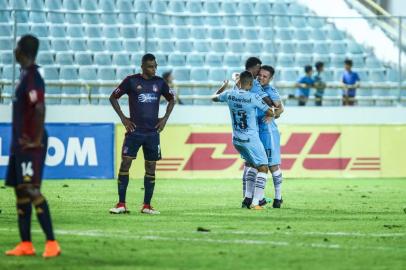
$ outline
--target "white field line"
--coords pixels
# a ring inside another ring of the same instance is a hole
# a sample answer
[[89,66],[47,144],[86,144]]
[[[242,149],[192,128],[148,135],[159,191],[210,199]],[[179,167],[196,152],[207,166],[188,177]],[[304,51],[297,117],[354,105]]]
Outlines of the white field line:
[[[109,232],[98,230],[80,231],[82,230],[56,230],[56,235],[65,235],[91,237],[103,238],[122,239],[145,240],[161,241],[184,242],[200,242],[224,244],[260,245],[281,246],[289,247],[290,246],[313,248],[332,249],[349,249],[380,250],[399,250],[399,248],[393,248],[386,246],[376,246],[372,247],[368,246],[344,246],[337,244],[309,243],[305,243],[296,241],[295,242],[277,241],[262,240],[240,239],[228,239],[230,240],[208,238],[206,237],[191,238],[187,237],[173,237],[154,235],[136,235],[128,233],[123,233],[121,230],[119,233]],[[0,231],[16,231],[18,230],[12,229],[0,228]],[[41,230],[33,230],[34,233],[41,233]],[[211,234],[210,232],[205,235]],[[204,235],[201,232],[200,235]]]

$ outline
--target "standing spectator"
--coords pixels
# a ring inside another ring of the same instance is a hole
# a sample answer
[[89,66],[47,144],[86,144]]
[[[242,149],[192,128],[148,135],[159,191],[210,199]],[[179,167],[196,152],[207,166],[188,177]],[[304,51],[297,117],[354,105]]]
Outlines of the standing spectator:
[[318,106],[322,106],[322,101],[324,93],[325,87],[326,89],[326,84],[323,80],[322,78],[322,74],[324,71],[324,63],[319,61],[315,65],[316,73],[313,79],[314,79],[314,86],[316,90],[315,97],[315,105]]
[[344,68],[345,70],[342,77],[343,91],[343,106],[353,106],[355,103],[356,89],[359,88],[359,83],[360,79],[358,73],[352,71],[353,61],[347,58],[344,62]]
[[175,97],[175,100],[177,103],[182,105],[183,103],[179,98],[179,97],[178,93],[174,90],[174,86],[173,82],[174,78],[172,72],[172,70],[171,70],[164,72],[162,75],[162,77],[167,84],[169,85],[170,89]]
[[298,87],[296,95],[298,99],[298,105],[301,106],[305,106],[308,100],[310,92],[310,88],[314,86],[314,81],[312,77],[313,71],[313,69],[311,65],[307,65],[304,67],[305,75],[299,79],[296,85],[296,87]]

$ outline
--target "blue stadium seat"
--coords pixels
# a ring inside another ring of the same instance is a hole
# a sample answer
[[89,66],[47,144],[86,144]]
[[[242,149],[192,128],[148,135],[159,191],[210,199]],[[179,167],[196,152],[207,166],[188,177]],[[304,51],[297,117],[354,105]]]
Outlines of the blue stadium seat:
[[182,67],[178,67],[173,69],[173,76],[176,81],[189,81],[190,79],[190,69],[188,68]]
[[300,29],[304,28],[302,27],[308,24],[307,23],[306,18],[302,17],[292,17],[291,20],[291,25],[299,29]]
[[95,80],[97,80],[97,75],[96,68],[92,66],[83,66],[79,67],[79,78],[82,80],[90,81]]
[[[98,67],[97,75],[98,79],[104,81],[114,81],[116,78],[115,69],[112,67],[100,67],[99,69]],[[110,88],[111,90],[111,87]]]
[[101,22],[101,23],[106,24],[114,25],[117,24],[117,14],[107,14],[103,13],[100,18]]
[[84,40],[82,39],[70,39],[70,47],[73,51],[77,52],[78,51],[86,51],[88,49],[86,44]]
[[321,29],[314,28],[310,33],[310,37],[315,40],[320,41],[325,41],[326,39],[326,37],[324,31],[320,30]]
[[126,53],[114,53],[112,57],[112,64],[113,64],[117,66],[130,66],[131,64],[130,60],[130,56]]
[[296,42],[291,42],[285,41],[283,43],[282,41],[280,48],[279,46],[279,50],[283,53],[290,54],[295,54],[296,50]]
[[171,24],[171,21],[169,16],[161,15],[157,15],[159,14],[155,15],[154,15],[152,20],[157,24],[160,25],[166,26]]
[[355,42],[351,41],[347,44],[348,49],[348,53],[349,52],[352,54],[363,54],[364,52],[363,47]]
[[74,61],[73,58],[73,54],[70,52],[57,52],[55,56],[55,60],[56,64],[58,64],[62,66],[67,65],[65,66],[73,65]]
[[126,39],[131,38],[137,38],[137,31],[135,27],[132,27],[124,26],[120,28],[121,36]]
[[378,59],[373,56],[369,56],[365,59],[365,63],[368,68],[381,68],[382,66]]
[[[68,13],[65,15],[65,19],[67,23],[72,24],[82,24],[82,21],[81,14],[72,14]],[[70,1],[66,1],[64,2],[68,2]]]
[[224,36],[228,39],[233,40],[240,40],[241,38],[241,31],[237,28],[227,28],[226,31],[226,36]]
[[327,43],[314,43],[314,52],[318,54],[329,54],[330,52],[329,45],[328,47]]
[[193,31],[191,31],[191,34],[192,38],[197,39],[201,39],[205,40],[208,36],[207,29],[203,27],[194,27]]
[[310,17],[308,18],[307,19],[307,25],[311,27],[316,29],[321,28],[326,25],[326,19],[324,18]]
[[258,40],[259,38],[258,31],[257,31],[254,29],[249,28],[247,29],[243,29],[243,38],[244,38],[248,40]]
[[0,27],[0,37],[8,37],[12,36],[12,26],[10,25],[1,24]]
[[79,65],[83,66],[84,65],[91,65],[93,64],[93,60],[91,54],[84,52],[78,52],[76,53],[75,54],[75,62]]
[[156,58],[156,61],[158,65],[158,69],[162,69],[166,68],[167,64],[168,66],[168,62],[167,55],[164,53],[156,53],[158,54],[154,54]]
[[233,14],[237,13],[237,3],[231,2],[222,2],[222,8],[221,8],[224,13],[229,14]]
[[210,30],[210,38],[215,39],[224,39],[225,33],[224,34],[224,29],[218,28],[213,28],[211,29]]
[[274,25],[280,28],[287,28],[291,26],[290,19],[288,17],[282,16],[276,16],[274,19]]
[[[263,50],[263,42],[259,41],[249,41],[251,42],[246,42],[246,52],[252,53],[256,53],[264,51]],[[267,47],[266,49],[268,49]]]
[[25,23],[18,23],[17,26],[17,36],[21,36],[25,34],[28,34],[30,30],[29,27],[29,25]]
[[101,23],[100,22],[100,18],[98,14],[83,14],[83,22],[87,23],[88,24],[93,24],[93,25]]
[[221,9],[220,4],[220,2],[207,1],[205,1],[204,4],[205,11],[210,14],[214,13],[218,13]]
[[312,56],[308,55],[297,55],[295,60],[296,66],[300,67],[304,67],[306,65],[313,65],[313,61]]
[[275,36],[275,34],[273,30],[268,28],[261,28],[259,33],[259,37],[264,40],[272,40]]
[[205,62],[204,55],[202,54],[189,54],[185,56],[187,57],[186,61],[187,65],[194,67],[199,67],[204,65],[204,60]]
[[107,53],[95,53],[94,56],[94,64],[98,66],[110,66],[112,63],[111,55]]
[[[102,6],[103,1],[102,0],[98,6],[97,1],[89,0],[81,0],[81,6],[83,10],[90,11],[96,11],[98,10],[100,6]],[[108,11],[112,11],[112,8],[111,10]]]
[[172,39],[173,37],[173,27],[169,26],[161,26],[157,28],[155,32],[156,33],[156,37],[160,39]]
[[211,44],[211,51],[215,53],[224,53],[228,50],[226,42],[223,40],[219,41],[213,41]]
[[345,42],[332,42],[330,47],[331,53],[336,54],[345,54],[347,51]]
[[387,71],[386,78],[389,82],[394,82],[398,83],[399,81],[400,75],[399,77],[399,72],[396,70],[390,69]]
[[223,81],[226,79],[227,79],[226,70],[222,68],[210,68],[209,73],[209,80],[214,81],[222,82]]
[[2,52],[0,55],[0,62],[4,65],[11,65],[13,61],[13,58],[14,56],[12,52]]
[[190,73],[190,80],[195,81],[205,82],[208,81],[208,73],[207,69],[201,68],[193,68]]
[[298,78],[298,74],[296,70],[290,69],[282,69],[279,77],[279,81],[288,82],[296,82]]
[[[13,76],[13,66],[11,65],[5,65],[4,67],[3,65],[2,78],[2,79],[11,80],[12,80]],[[20,72],[18,65],[17,67],[16,65],[15,72],[16,79],[18,79]]]
[[257,1],[255,7],[256,12],[265,14],[269,14],[272,13],[272,5],[270,1],[266,1],[262,2],[263,1]]
[[43,23],[47,22],[46,14],[43,12],[30,11],[29,16],[29,21],[32,23]]
[[294,38],[298,40],[304,41],[309,39],[310,35],[310,32],[307,30],[298,28],[298,30],[297,28],[294,34]]
[[143,0],[137,0],[139,1],[135,1],[135,11],[149,11],[150,9],[149,1]]
[[202,2],[188,1],[186,3],[186,7],[189,12],[192,13],[196,14],[197,13],[201,13],[203,9],[203,7]]
[[60,78],[61,80],[70,81],[75,81],[79,79],[78,76],[78,72],[77,68],[73,67],[66,67],[62,66],[60,70]]
[[287,67],[294,67],[295,65],[294,58],[290,55],[281,54],[277,56],[277,62],[278,66]]
[[79,10],[80,8],[80,0],[70,0],[68,1],[63,1],[63,7],[68,10]]
[[170,52],[174,51],[174,42],[170,40],[161,40],[163,41],[159,41],[159,51],[166,53],[172,53]]
[[62,0],[45,0],[44,5],[45,8],[49,10],[57,10],[62,9]]
[[133,10],[132,1],[130,0],[116,0],[116,6],[119,11],[126,11]]
[[276,38],[282,40],[291,40],[293,39],[292,35],[291,30],[285,29],[278,29],[276,32]]
[[272,9],[272,13],[277,14],[287,14],[287,8],[286,4],[282,2],[283,3],[279,2],[275,2],[274,4],[273,2]]
[[236,53],[243,53],[245,49],[244,44],[242,41],[232,41],[234,42],[229,42],[229,47],[231,52]]
[[[49,35],[49,31],[47,26],[46,25],[42,25],[34,24],[36,25],[32,25],[31,28],[30,32],[34,34],[35,36],[40,37],[48,37]],[[1,29],[0,31],[1,33]]]
[[188,25],[188,18],[186,17],[173,16],[171,17],[172,21],[172,24],[176,26],[184,26]]
[[262,15],[264,16],[258,16],[256,20],[256,21],[258,25],[258,26],[262,27],[264,27],[260,29],[268,28],[271,24],[272,26],[272,19],[271,17],[267,15]]
[[185,60],[185,56],[183,54],[171,53],[173,54],[169,54],[168,59],[168,64],[172,66],[184,66],[186,61]]
[[204,18],[199,16],[200,17],[190,17],[188,21],[189,21],[189,24],[195,26],[199,26],[204,25]]
[[56,13],[50,12],[47,17],[48,22],[54,24],[60,24],[65,23],[65,18],[64,14],[60,13]]
[[50,41],[49,39],[43,38],[39,38],[40,42],[39,49],[39,51],[47,51],[51,50]]
[[148,40],[146,44],[146,48],[145,50],[149,52],[154,52],[158,50],[158,41],[156,40]]
[[124,42],[124,47],[127,52],[134,52],[139,51],[141,50],[141,46],[140,41],[135,40],[131,40],[125,39]]
[[59,80],[59,73],[58,68],[54,67],[44,67],[42,68],[43,72],[44,78],[46,80]]
[[97,52],[102,51],[104,51],[104,48],[103,41],[99,40],[89,40],[87,44],[88,44],[88,49],[91,51]]
[[81,25],[70,25],[68,24],[66,32],[67,34],[67,36],[75,38],[82,38],[84,37],[84,33],[83,28]]
[[179,13],[180,13],[184,12],[185,8],[184,2],[178,1],[169,1],[169,3],[168,7],[170,12]]
[[218,67],[223,66],[223,63],[222,56],[218,54],[211,54],[207,55],[205,60],[207,65],[210,67]]
[[107,39],[106,42],[105,46],[108,51],[113,52],[119,52],[123,51],[123,46],[120,40],[121,39]]
[[5,22],[8,23],[11,21],[11,17],[10,13],[12,12],[8,11],[3,11],[1,12],[0,13],[0,22],[3,23]]
[[135,70],[133,68],[127,67],[118,67],[116,70],[116,80],[120,80],[120,81],[124,80],[127,76],[134,74],[135,74]]
[[335,29],[333,29],[328,31],[327,37],[332,40],[338,40],[336,41],[343,40],[345,38],[342,32]]
[[195,51],[202,53],[205,53],[210,51],[210,43],[206,41],[195,41],[193,46]]
[[297,4],[294,2],[292,2],[289,6],[288,4],[288,9],[287,13],[289,14],[300,15],[304,15],[308,13],[305,7],[301,5]]
[[174,37],[178,39],[186,39],[190,38],[190,33],[189,28],[191,27],[176,27],[174,30]]
[[338,55],[334,55],[330,58],[331,62],[330,60],[330,66],[333,67],[338,68],[342,68],[344,64],[345,57],[343,56]]
[[254,27],[255,25],[255,18],[250,16],[251,17],[245,16],[240,16],[239,18],[239,22],[240,24],[245,26],[246,27]]
[[254,3],[249,1],[243,1],[239,3],[239,8],[238,6],[239,12],[246,14],[253,14],[254,12]]
[[314,50],[313,49],[313,42],[301,42],[297,44],[297,52],[305,54],[309,54],[314,52],[319,53]]
[[41,51],[38,53],[37,60],[38,64],[41,65],[49,65],[54,64],[54,60],[53,55],[51,52],[47,51]]
[[118,20],[121,24],[126,25],[131,25],[135,24],[135,15],[133,14],[126,13],[122,13],[118,15]]
[[87,37],[90,38],[102,38],[102,28],[101,30],[100,26],[87,25],[85,28],[85,32]]
[[70,50],[69,45],[67,39],[53,39],[52,41],[51,39],[52,48],[56,51],[66,51]]
[[385,81],[385,75],[383,71],[379,70],[373,70],[369,72],[369,80],[373,82],[381,83]]
[[176,50],[184,53],[188,53],[193,51],[193,43],[191,41],[185,40],[179,40],[177,41],[176,42]]

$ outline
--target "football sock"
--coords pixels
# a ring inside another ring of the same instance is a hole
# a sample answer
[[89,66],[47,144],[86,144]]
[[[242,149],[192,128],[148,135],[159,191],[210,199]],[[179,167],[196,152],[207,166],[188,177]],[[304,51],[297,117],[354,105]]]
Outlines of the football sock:
[[154,190],[155,184],[155,175],[151,175],[145,174],[144,179],[144,187],[145,191],[144,198],[144,204],[150,205]]
[[38,220],[46,236],[47,241],[48,240],[55,240],[54,236],[53,231],[50,213],[49,208],[47,202],[44,197],[40,196],[40,197],[34,200],[33,203],[35,207],[37,215]]
[[17,198],[17,204],[18,224],[21,241],[31,241],[31,221],[32,207],[30,198],[26,197],[24,198]]
[[275,199],[281,200],[282,196],[281,194],[282,180],[282,172],[279,168],[278,170],[272,173],[273,183],[274,183],[275,195]]
[[120,171],[118,177],[118,188],[119,202],[121,203],[125,203],[126,199],[126,193],[129,181],[129,172],[124,172]]
[[259,201],[263,199],[264,197],[264,192],[266,184],[267,178],[267,174],[262,172],[259,172],[257,175],[255,183],[255,188],[252,205],[259,205]]
[[249,167],[248,167],[244,165],[244,169],[242,179],[243,195],[244,198],[246,192],[246,188],[247,180],[246,181],[247,174],[249,170]]
[[247,171],[246,178],[246,188],[245,197],[248,198],[253,198],[253,196],[255,188],[255,183],[258,171],[257,169],[249,167]]

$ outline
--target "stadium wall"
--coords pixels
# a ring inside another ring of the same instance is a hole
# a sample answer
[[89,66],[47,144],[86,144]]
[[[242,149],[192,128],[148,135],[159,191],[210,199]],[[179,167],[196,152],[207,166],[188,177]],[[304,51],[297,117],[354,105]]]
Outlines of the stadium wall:
[[[406,177],[405,159],[402,154],[406,151],[406,109],[401,107],[395,108],[368,108],[364,107],[344,108],[289,108],[279,121],[282,149],[282,167],[286,177],[332,178],[337,177]],[[120,158],[121,147],[125,131],[110,106],[47,106],[47,127],[50,137],[50,145],[47,160],[46,178],[104,178],[109,179],[114,177]],[[177,106],[166,129],[161,136],[161,145],[164,159],[158,163],[158,175],[162,178],[211,178],[215,179],[228,178],[240,178],[242,163],[231,143],[231,127],[227,108],[223,106]],[[9,153],[11,106],[0,106],[0,153],[0,175],[4,175]],[[143,160],[141,155],[132,168],[131,176],[135,178],[143,178]]]

